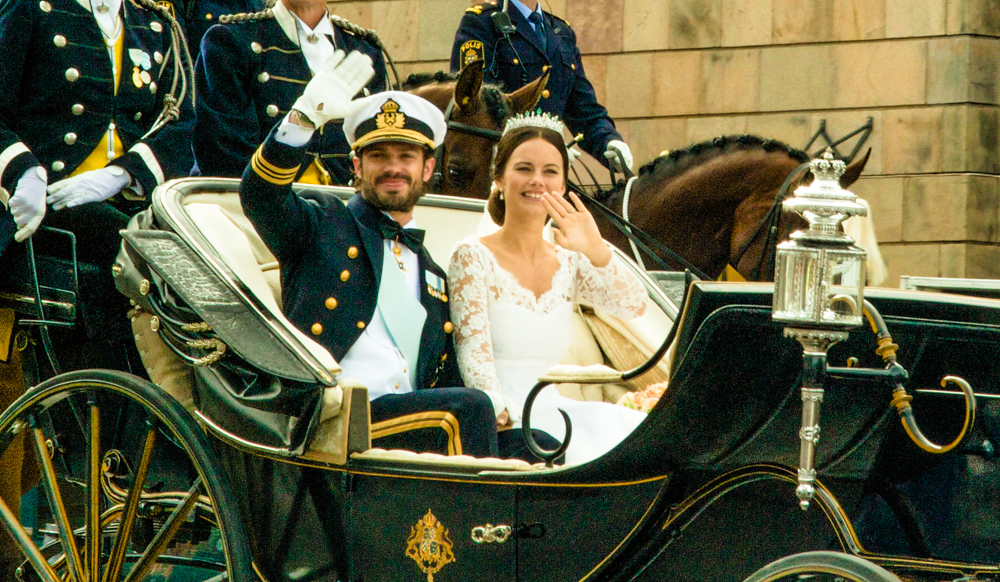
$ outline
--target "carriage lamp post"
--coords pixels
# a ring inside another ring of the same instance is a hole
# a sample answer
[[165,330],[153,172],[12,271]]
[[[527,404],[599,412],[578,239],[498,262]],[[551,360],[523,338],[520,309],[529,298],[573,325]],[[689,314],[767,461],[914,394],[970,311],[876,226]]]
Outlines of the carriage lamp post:
[[809,164],[815,181],[794,191],[794,196],[783,202],[783,210],[796,212],[808,221],[809,229],[793,232],[790,240],[780,244],[777,248],[772,319],[785,325],[784,336],[795,338],[803,346],[802,401],[802,420],[799,432],[800,454],[796,495],[803,510],[807,509],[815,492],[815,450],[820,434],[820,405],[823,398],[828,348],[848,336],[848,330],[862,325],[866,251],[853,245],[854,240],[842,232],[840,223],[851,216],[865,216],[867,208],[858,203],[854,194],[840,187],[839,181],[846,167],[829,150]]

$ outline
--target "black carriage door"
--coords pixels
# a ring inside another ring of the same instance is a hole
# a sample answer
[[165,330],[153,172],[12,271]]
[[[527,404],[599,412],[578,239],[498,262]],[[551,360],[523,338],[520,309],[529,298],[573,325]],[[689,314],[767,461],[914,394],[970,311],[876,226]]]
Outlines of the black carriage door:
[[657,480],[648,482],[613,484],[598,486],[546,485],[524,486],[519,490],[518,579],[525,581],[577,581],[582,579],[618,548],[654,502],[663,482]]
[[516,538],[505,533],[514,526],[516,494],[515,486],[479,483],[467,478],[404,478],[385,475],[355,475],[351,485],[349,527],[355,582],[409,581],[418,582],[471,582],[514,581],[516,577]]

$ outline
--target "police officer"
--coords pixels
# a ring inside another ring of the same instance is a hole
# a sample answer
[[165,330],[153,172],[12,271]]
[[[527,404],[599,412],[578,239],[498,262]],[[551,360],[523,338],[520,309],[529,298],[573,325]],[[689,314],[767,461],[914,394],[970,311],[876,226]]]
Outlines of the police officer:
[[585,74],[574,33],[567,22],[541,9],[538,0],[488,0],[467,9],[456,33],[451,58],[451,71],[456,72],[471,61],[484,60],[485,81],[500,84],[506,92],[516,90],[549,70],[550,76],[539,105],[542,111],[559,115],[574,134],[583,133],[582,148],[607,166],[606,152],[616,160],[619,152],[628,166],[632,167],[632,155],[605,109],[597,100],[594,89]]
[[[284,310],[290,320],[331,352],[347,376],[360,380],[370,391],[374,446],[434,451],[451,454],[497,455],[496,424],[492,404],[484,392],[462,388],[455,360],[445,274],[422,245],[423,231],[416,231],[411,213],[434,169],[433,149],[442,142],[446,127],[442,113],[429,102],[408,93],[389,91],[359,100],[353,113],[350,98],[371,78],[371,59],[356,52],[345,58],[338,50],[307,86],[253,157],[239,188],[244,211],[281,265]],[[357,156],[352,160],[359,192],[346,205],[335,198],[318,194],[305,199],[292,191],[291,183],[311,161],[306,149],[317,129],[345,115],[344,134]]]
[[[172,26],[174,7],[167,1],[137,0],[0,0],[0,186],[12,194],[8,205],[17,226],[16,240],[23,241],[42,223],[75,231],[81,258],[110,268],[120,243],[118,230],[126,226],[128,215],[145,204],[144,199],[162,181],[187,174],[191,163],[190,142],[193,119],[190,88],[179,77],[176,44],[183,41],[179,27]],[[46,217],[46,199],[52,208]]]
[[[240,177],[255,150],[264,140],[272,128],[290,109],[314,74],[337,49],[362,52],[373,60],[376,75],[364,88],[370,94],[387,88],[386,68],[379,41],[374,32],[360,28],[327,12],[325,0],[278,0],[273,7],[254,14],[240,14],[221,18],[222,24],[209,29],[203,40],[196,73],[200,92],[194,147],[196,163],[202,176]],[[296,181],[320,184],[347,184],[351,178],[350,149],[338,121],[315,132],[307,150],[310,161],[302,166]]]

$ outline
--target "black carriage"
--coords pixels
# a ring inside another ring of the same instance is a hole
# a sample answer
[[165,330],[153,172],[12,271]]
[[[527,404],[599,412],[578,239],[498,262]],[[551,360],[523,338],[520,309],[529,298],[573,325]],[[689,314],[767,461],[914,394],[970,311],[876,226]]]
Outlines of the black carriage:
[[[874,331],[858,328],[830,350],[816,492],[811,509],[801,511],[796,497],[802,349],[771,318],[772,285],[696,282],[687,289],[675,274],[641,274],[656,308],[639,322],[620,322],[599,313],[581,313],[580,332],[588,349],[577,350],[575,365],[610,364],[628,370],[650,356],[672,328],[670,353],[639,378],[607,372],[596,387],[568,387],[582,397],[606,398],[669,375],[670,387],[635,432],[608,454],[588,464],[573,466],[371,449],[371,437],[384,428],[369,423],[367,390],[339,376],[336,361],[280,316],[276,265],[240,211],[235,180],[194,179],[171,182],[155,192],[152,210],[133,219],[114,273],[117,287],[131,299],[134,336],[152,382],[121,372],[86,370],[59,375],[32,388],[0,416],[0,449],[9,451],[19,441],[37,452],[45,504],[26,520],[0,505],[0,519],[25,554],[18,574],[25,580],[439,580],[898,580],[1000,580],[996,546],[1000,497],[996,483],[994,395],[1000,394],[1000,303],[988,299],[875,289],[866,293],[893,333],[919,418],[930,438],[950,441],[966,424],[960,392],[938,384],[947,375],[965,378],[980,395],[980,424],[948,455],[934,455],[916,446],[897,421],[884,376],[853,374],[849,369],[883,369]],[[454,241],[474,232],[483,203],[428,195],[416,211],[433,253],[442,261]],[[345,196],[345,190],[301,186],[316,195]]]

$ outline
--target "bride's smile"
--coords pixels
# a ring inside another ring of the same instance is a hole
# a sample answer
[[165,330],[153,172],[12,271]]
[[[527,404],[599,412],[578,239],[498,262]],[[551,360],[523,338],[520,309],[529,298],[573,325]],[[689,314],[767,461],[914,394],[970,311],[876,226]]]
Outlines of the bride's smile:
[[552,144],[541,138],[535,138],[524,142],[513,151],[503,174],[496,179],[497,186],[504,194],[516,213],[516,207],[522,207],[530,211],[545,214],[542,194],[548,192],[562,194],[564,190],[563,160],[561,154]]

